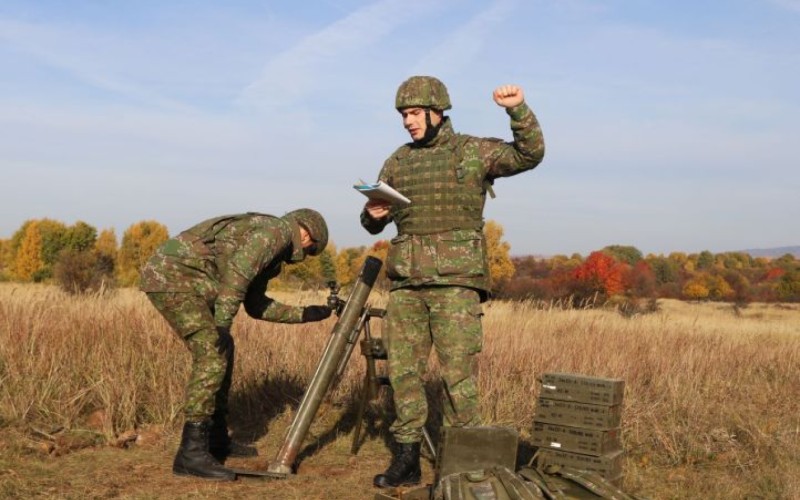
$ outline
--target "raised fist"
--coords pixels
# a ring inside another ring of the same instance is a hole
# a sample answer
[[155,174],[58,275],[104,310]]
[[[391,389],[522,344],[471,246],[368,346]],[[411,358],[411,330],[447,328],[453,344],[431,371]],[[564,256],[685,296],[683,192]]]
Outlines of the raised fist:
[[514,107],[520,104],[524,101],[524,94],[521,87],[514,85],[503,85],[496,88],[493,93],[493,100],[499,105],[506,108]]

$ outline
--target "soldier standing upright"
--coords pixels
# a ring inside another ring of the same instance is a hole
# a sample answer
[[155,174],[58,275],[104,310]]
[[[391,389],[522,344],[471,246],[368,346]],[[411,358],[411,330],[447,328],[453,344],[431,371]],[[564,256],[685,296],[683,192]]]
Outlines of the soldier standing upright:
[[397,417],[391,427],[397,446],[388,469],[374,478],[375,487],[388,487],[415,484],[420,481],[420,442],[428,411],[422,376],[432,347],[437,351],[444,388],[444,425],[470,426],[479,425],[476,355],[482,348],[481,303],[488,298],[489,272],[483,228],[483,210],[487,191],[493,195],[491,188],[494,179],[518,174],[536,167],[544,156],[544,145],[541,130],[534,114],[524,101],[523,89],[514,85],[503,85],[494,90],[493,99],[510,117],[514,141],[510,142],[455,133],[449,118],[443,114],[451,105],[447,89],[438,79],[428,76],[414,76],[402,83],[397,92],[395,105],[412,140],[398,149],[384,163],[378,178],[411,199],[410,206],[400,207],[376,200],[368,200],[361,214],[361,224],[372,234],[378,234],[390,221],[396,224],[398,235],[392,239],[385,270],[392,283],[384,331],[387,346],[389,374],[394,393],[394,404]]
[[230,440],[227,427],[228,397],[234,365],[234,342],[229,330],[241,304],[251,317],[274,322],[299,323],[322,320],[330,316],[332,310],[326,306],[292,306],[279,303],[266,296],[267,282],[279,274],[284,262],[300,262],[308,255],[319,255],[328,242],[327,224],[319,213],[310,209],[298,209],[280,217],[254,213],[223,216],[202,222],[163,243],[142,269],[140,288],[185,343],[192,355],[192,371],[186,387],[185,418],[181,442],[173,464],[175,475],[189,475],[215,480],[234,480],[236,475],[219,462],[227,456],[255,456],[256,449]]

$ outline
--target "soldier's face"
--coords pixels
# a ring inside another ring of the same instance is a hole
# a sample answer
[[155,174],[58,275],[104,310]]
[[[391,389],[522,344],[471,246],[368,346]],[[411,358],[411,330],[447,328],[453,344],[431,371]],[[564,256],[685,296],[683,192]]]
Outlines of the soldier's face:
[[314,245],[315,243],[310,234],[303,226],[300,226],[301,244],[304,249],[308,249]]
[[[420,140],[424,137],[427,128],[425,108],[416,107],[406,108],[399,111],[402,117],[404,127],[408,132],[414,142]],[[432,109],[430,113],[431,123],[435,128],[442,121],[442,114]]]

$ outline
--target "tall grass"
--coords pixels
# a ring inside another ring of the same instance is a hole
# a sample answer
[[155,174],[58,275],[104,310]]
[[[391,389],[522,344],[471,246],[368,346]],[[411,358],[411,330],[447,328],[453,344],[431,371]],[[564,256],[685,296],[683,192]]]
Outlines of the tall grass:
[[[613,311],[525,303],[493,302],[485,307],[484,348],[480,356],[481,409],[485,422],[514,426],[526,438],[535,413],[539,376],[545,372],[569,372],[625,379],[623,427],[628,485],[648,487],[667,477],[673,490],[705,494],[723,483],[733,484],[734,492],[756,491],[766,498],[799,498],[800,448],[800,310],[796,307],[746,307],[661,301],[659,312],[627,318]],[[48,429],[79,426],[95,410],[102,409],[108,416],[104,431],[109,438],[144,423],[177,425],[189,366],[189,353],[142,294],[131,289],[76,298],[46,286],[0,284],[0,425]],[[282,325],[251,320],[242,311],[234,325],[237,360],[231,404],[241,422],[258,425],[296,405],[318,361],[335,320],[305,325]],[[357,347],[343,379],[330,398],[333,403],[353,401],[360,386],[364,368]],[[293,304],[322,303],[323,295],[310,293],[279,297]],[[385,304],[385,297],[374,293],[377,307]],[[372,330],[380,335],[379,320]]]

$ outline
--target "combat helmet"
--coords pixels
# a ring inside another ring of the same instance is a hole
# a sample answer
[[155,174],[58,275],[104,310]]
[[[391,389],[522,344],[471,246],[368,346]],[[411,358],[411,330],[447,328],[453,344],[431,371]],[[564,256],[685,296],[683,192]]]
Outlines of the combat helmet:
[[312,209],[306,208],[302,208],[287,213],[281,218],[299,224],[306,228],[315,244],[305,251],[310,255],[318,255],[322,253],[326,246],[328,241],[328,230],[326,222],[320,213]]
[[429,76],[412,76],[403,82],[398,88],[395,101],[395,106],[398,110],[410,107],[420,107],[429,108],[440,111],[448,110],[452,108],[450,100],[446,86],[437,78]]

